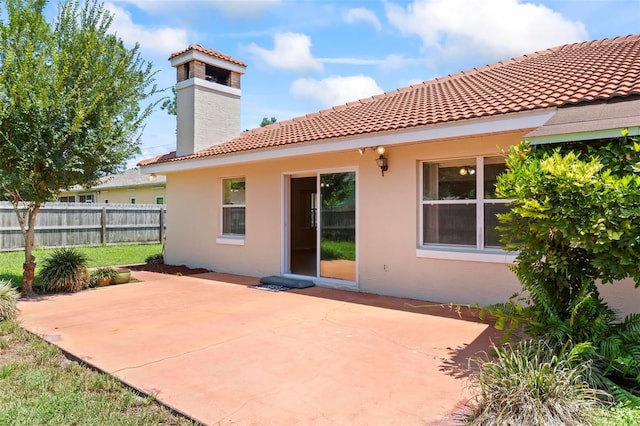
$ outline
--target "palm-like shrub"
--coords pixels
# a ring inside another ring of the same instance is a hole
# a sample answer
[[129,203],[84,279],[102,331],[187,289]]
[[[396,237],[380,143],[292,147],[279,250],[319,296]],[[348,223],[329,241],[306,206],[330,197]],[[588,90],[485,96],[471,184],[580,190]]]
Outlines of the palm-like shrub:
[[55,249],[44,261],[39,276],[45,291],[60,292],[75,292],[88,287],[89,279],[86,267],[88,260],[86,256],[76,249],[70,248]]
[[471,383],[478,393],[469,403],[465,420],[474,425],[590,425],[596,408],[600,407],[607,398],[606,394],[590,387],[586,382],[590,367],[589,363],[578,363],[580,347],[553,348],[544,341],[536,340],[524,340],[513,346],[509,344],[494,348],[496,357],[472,360],[478,365],[478,371],[471,376]]
[[13,287],[11,282],[4,280],[0,280],[0,321],[2,321],[10,319],[15,318],[16,310],[16,306],[19,295],[18,291]]

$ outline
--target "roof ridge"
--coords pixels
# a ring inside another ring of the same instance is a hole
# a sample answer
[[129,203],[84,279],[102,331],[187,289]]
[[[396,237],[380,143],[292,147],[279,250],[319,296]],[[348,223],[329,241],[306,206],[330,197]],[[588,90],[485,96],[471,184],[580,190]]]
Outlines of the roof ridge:
[[513,63],[517,63],[558,52],[577,49],[584,46],[585,47],[639,40],[640,34],[628,34],[630,35],[612,37],[603,39],[577,42],[560,45],[506,59],[493,63],[473,68],[469,70],[464,70],[441,77],[437,77],[430,81],[441,81],[451,78],[458,78],[475,74],[489,70],[493,70],[498,69]]

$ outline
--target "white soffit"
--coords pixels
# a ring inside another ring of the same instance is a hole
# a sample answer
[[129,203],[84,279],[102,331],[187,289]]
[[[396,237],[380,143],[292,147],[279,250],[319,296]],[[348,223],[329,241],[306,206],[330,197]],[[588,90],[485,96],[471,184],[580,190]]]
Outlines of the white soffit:
[[620,137],[623,129],[628,129],[630,136],[640,135],[640,96],[634,96],[623,98],[617,98],[613,100],[582,104],[558,108],[556,113],[543,125],[525,136],[532,144],[543,144]]
[[315,142],[293,144],[284,146],[244,151],[224,155],[208,156],[179,161],[175,161],[141,166],[141,170],[145,173],[161,173],[251,162],[292,157],[294,156],[334,152],[381,145],[389,146],[420,142],[426,142],[435,140],[514,131],[538,127],[548,121],[555,114],[556,108],[516,113],[502,115],[495,117],[474,119],[428,126],[418,129],[399,130]]

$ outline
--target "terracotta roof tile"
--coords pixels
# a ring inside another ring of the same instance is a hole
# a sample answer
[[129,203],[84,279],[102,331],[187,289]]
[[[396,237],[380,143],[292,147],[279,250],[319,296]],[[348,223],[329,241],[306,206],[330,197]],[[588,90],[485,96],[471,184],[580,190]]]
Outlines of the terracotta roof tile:
[[[228,154],[237,152],[347,137],[356,135],[419,127],[470,119],[591,101],[640,94],[640,34],[560,46],[443,77],[299,117],[242,133],[239,137],[188,156],[177,157],[173,154],[144,161],[148,164]],[[189,49],[212,52],[197,45],[192,45]]]
[[192,44],[186,49],[181,51],[175,52],[170,55],[169,60],[175,57],[182,55],[191,51],[197,51],[209,55],[213,57],[233,63],[241,66],[246,67],[245,63],[230,56],[221,52],[210,49],[205,48],[198,44]]

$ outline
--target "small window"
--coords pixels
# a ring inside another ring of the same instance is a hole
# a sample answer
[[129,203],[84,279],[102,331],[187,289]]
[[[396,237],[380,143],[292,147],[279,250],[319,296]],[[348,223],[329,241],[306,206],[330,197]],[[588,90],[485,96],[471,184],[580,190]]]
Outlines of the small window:
[[64,203],[75,203],[75,196],[63,196],[59,197],[58,201]]
[[82,203],[92,203],[94,202],[94,198],[93,194],[83,194],[79,195],[79,202]]
[[130,204],[136,204],[136,199],[135,197],[131,197],[130,200]]
[[108,204],[109,202],[108,198],[107,200],[106,198],[104,201],[105,204]]
[[245,178],[233,178],[231,179],[223,179],[223,192],[222,215],[222,235],[245,235]]
[[162,196],[156,196],[155,199],[155,203],[158,204],[164,204],[164,197]]

